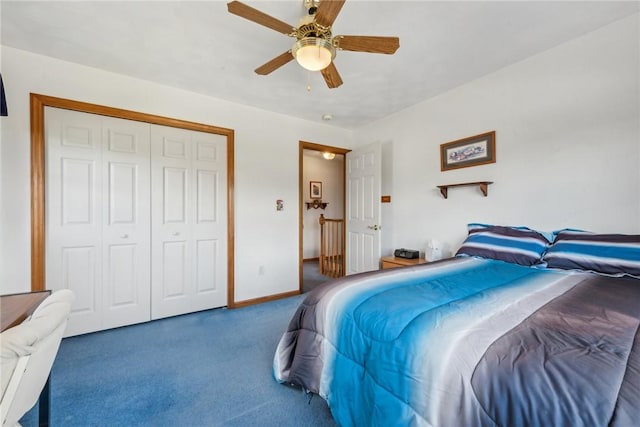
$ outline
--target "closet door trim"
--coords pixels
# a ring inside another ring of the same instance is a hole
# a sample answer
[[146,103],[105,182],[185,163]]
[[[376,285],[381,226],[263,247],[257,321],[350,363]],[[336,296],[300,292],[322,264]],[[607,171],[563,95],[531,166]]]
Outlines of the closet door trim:
[[227,306],[231,308],[236,306],[234,294],[234,140],[234,130],[215,126],[154,115],[38,94],[30,93],[31,168],[31,287],[32,291],[46,290],[45,269],[45,194],[45,118],[44,111],[45,107],[52,107],[166,126],[226,136],[227,168]]

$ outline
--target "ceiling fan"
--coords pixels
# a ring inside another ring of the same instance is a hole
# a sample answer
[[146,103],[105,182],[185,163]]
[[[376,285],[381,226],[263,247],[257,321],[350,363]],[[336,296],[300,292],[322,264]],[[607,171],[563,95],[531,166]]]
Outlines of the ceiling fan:
[[320,71],[328,87],[333,88],[339,87],[343,82],[333,62],[337,50],[374,53],[393,54],[399,48],[399,37],[341,35],[333,36],[331,28],[346,0],[302,0],[308,14],[301,19],[297,27],[290,25],[239,1],[232,1],[227,4],[229,12],[251,21],[297,39],[292,48],[262,65],[255,70],[256,74],[267,75],[286,64],[295,58],[301,66],[311,71]]

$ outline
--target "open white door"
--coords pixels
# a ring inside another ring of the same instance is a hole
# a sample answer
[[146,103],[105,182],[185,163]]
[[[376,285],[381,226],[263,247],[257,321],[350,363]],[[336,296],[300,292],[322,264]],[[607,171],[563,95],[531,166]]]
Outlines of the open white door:
[[375,270],[379,269],[379,261],[381,254],[380,232],[381,226],[381,143],[376,143],[352,150],[346,156],[346,231],[347,235],[346,244],[346,275],[362,272]]

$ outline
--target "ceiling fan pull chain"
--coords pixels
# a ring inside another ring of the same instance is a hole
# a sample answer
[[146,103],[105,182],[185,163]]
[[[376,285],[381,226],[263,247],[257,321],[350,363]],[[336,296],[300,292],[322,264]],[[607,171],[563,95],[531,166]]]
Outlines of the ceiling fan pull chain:
[[307,91],[310,92],[311,92],[311,86],[310,82],[311,76],[311,72],[309,71],[307,71]]

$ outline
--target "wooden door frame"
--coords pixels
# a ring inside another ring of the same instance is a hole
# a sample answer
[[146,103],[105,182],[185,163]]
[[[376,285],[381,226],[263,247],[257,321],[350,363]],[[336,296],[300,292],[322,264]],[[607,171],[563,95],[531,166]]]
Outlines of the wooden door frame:
[[234,180],[234,130],[215,126],[99,105],[44,95],[30,93],[31,170],[31,291],[40,291],[46,289],[45,263],[46,259],[45,229],[46,193],[45,157],[46,153],[45,128],[45,107],[51,107],[165,126],[226,136],[227,142],[227,240],[227,306],[233,309],[236,305],[234,291]]
[[[323,152],[329,152],[344,155],[342,171],[343,189],[343,211],[342,216],[345,217],[346,213],[346,154],[352,150],[304,141],[299,141],[299,292],[302,293],[303,289],[303,238],[304,192],[307,187],[303,182],[303,165],[304,149]],[[345,227],[343,227],[343,243],[346,236]],[[343,263],[345,262],[344,257],[347,254],[343,254]]]

